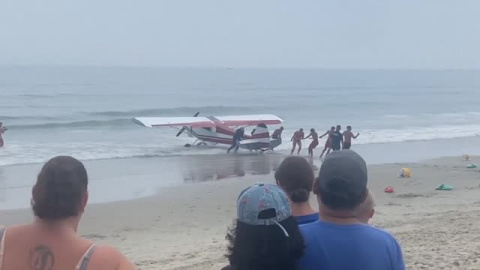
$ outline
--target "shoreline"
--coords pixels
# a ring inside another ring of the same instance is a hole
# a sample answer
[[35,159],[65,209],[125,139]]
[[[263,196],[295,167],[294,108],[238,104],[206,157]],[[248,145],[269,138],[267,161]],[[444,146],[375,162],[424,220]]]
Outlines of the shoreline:
[[[282,160],[289,155],[285,150],[263,154],[243,152],[236,154],[225,154],[222,149],[217,153],[201,153],[186,155],[122,158],[93,160],[83,160],[89,174],[91,191],[91,203],[106,203],[120,201],[126,201],[154,196],[163,188],[207,181],[216,181],[234,177],[238,177],[263,174],[268,174],[276,170]],[[362,145],[354,145],[354,150],[364,157],[369,166],[385,165],[403,163],[424,163],[444,157],[443,153],[450,154],[444,156],[460,156],[466,153],[476,155],[474,151],[468,151],[474,143],[480,143],[480,137],[472,137],[456,140],[454,144],[450,139],[437,141]],[[35,163],[0,166],[0,210],[17,209],[29,208],[30,190],[34,183],[43,163]],[[317,147],[314,158],[311,162],[315,169],[321,167],[321,161],[318,156],[323,148]]]
[[[224,237],[235,217],[235,200],[242,189],[256,182],[274,182],[273,171],[263,174],[247,174],[214,181],[199,181],[188,184],[161,187],[154,196],[124,201],[94,204],[89,204],[80,226],[80,234],[96,242],[112,244],[118,248],[141,269],[163,269],[172,270],[189,269],[196,270],[219,269],[228,263],[225,257],[227,242]],[[369,165],[369,188],[373,194],[377,205],[372,224],[393,233],[398,239],[403,248],[407,269],[476,269],[480,266],[475,252],[480,248],[480,243],[471,240],[480,236],[480,169],[466,169],[460,156],[432,160],[420,163],[402,163],[378,165]],[[8,225],[28,222],[32,220],[31,210],[27,209],[0,211],[0,224]],[[408,166],[412,171],[412,178],[398,178],[399,170],[404,166]],[[434,187],[443,183],[454,185],[454,191],[436,191]],[[396,193],[390,194],[382,192],[386,186],[394,186]],[[471,157],[473,163],[480,161],[480,157]],[[315,199],[312,195],[311,202],[316,207]],[[91,193],[96,187],[90,186]]]
[[[366,160],[369,165],[385,164],[399,162],[420,162],[441,157],[446,157],[466,154],[475,155],[480,155],[480,150],[472,149],[472,145],[476,145],[480,144],[480,134],[476,136],[456,138],[411,141],[376,143],[358,143],[354,140],[352,149],[360,153]],[[145,152],[145,155],[126,156],[94,158],[83,158],[74,154],[72,154],[84,162],[92,162],[119,161],[133,159],[171,159],[193,156],[223,155],[229,146],[225,145],[186,149],[178,140],[178,145],[175,144],[176,153],[151,153]],[[37,157],[35,162],[15,163],[11,160],[6,163],[1,163],[0,168],[5,167],[29,165],[32,166],[42,164],[48,160],[51,156],[44,159]],[[291,144],[290,142],[285,142],[272,154],[289,155]],[[317,159],[323,149],[323,141],[315,150],[314,155]],[[307,155],[307,150],[309,142],[307,140],[302,150],[302,154]],[[240,155],[249,155],[249,152],[241,152]],[[8,150],[8,145],[2,150]],[[387,153],[396,153],[390,155]]]

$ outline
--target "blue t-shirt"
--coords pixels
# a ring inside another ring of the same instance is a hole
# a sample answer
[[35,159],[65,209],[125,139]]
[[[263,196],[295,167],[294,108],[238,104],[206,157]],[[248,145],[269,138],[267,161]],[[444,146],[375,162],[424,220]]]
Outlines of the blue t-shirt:
[[314,222],[319,220],[319,213],[313,213],[315,214],[311,214],[302,216],[295,216],[295,218],[297,222],[298,225],[306,224]]
[[320,221],[300,226],[306,244],[306,248],[304,256],[301,261],[301,269],[306,270],[404,270],[405,268],[401,248],[393,236],[382,230],[366,225],[361,224],[341,225]]

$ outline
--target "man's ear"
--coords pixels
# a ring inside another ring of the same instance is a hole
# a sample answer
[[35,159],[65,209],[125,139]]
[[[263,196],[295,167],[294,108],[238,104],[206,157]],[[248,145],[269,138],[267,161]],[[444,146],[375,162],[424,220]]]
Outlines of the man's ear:
[[369,190],[367,187],[363,195],[361,203],[364,204],[367,199],[369,194]]
[[33,205],[35,202],[36,192],[37,188],[35,184],[32,188],[32,193],[31,204]]
[[82,196],[82,198],[80,207],[80,211],[82,214],[85,210],[86,206],[88,202],[89,195],[88,190],[87,191],[86,190]]

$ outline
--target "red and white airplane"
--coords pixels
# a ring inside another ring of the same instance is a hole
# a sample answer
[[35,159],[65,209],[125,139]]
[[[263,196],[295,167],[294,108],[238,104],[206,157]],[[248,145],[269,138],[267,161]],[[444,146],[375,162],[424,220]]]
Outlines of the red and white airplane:
[[[152,128],[165,127],[170,127],[180,129],[176,136],[180,136],[183,132],[187,133],[190,137],[194,137],[197,139],[193,145],[204,145],[208,143],[233,145],[233,136],[237,128],[251,126],[256,126],[251,135],[245,134],[243,140],[237,144],[241,148],[251,150],[266,150],[273,149],[281,144],[281,139],[270,139],[270,135],[268,130],[267,125],[275,125],[283,123],[283,119],[277,116],[268,114],[256,115],[222,116],[197,117],[199,112],[192,117],[138,117],[133,119],[133,122],[143,126]],[[192,145],[188,144],[187,147]]]

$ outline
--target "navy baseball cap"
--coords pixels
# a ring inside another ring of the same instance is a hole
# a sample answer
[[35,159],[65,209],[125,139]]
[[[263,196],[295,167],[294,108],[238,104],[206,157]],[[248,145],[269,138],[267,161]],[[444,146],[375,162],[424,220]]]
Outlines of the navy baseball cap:
[[347,199],[353,196],[357,197],[364,194],[367,190],[368,176],[366,163],[360,155],[351,150],[341,150],[329,154],[325,159],[320,169],[318,180],[318,184],[316,192],[320,193],[321,192],[334,194],[338,197]]

